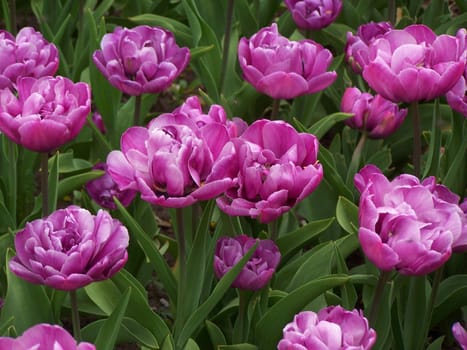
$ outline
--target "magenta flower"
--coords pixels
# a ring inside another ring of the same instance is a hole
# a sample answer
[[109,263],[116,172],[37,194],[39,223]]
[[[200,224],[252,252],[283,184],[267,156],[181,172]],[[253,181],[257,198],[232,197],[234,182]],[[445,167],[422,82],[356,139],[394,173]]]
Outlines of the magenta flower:
[[[233,184],[233,178],[217,176],[220,171],[214,171],[213,166],[223,147],[230,139],[227,124],[220,122],[214,122],[215,116],[202,117],[194,113],[185,113],[188,107],[184,105],[182,109],[177,112],[164,114],[152,120],[147,127],[131,127],[123,135],[121,139],[121,151],[112,151],[107,158],[108,171],[121,190],[132,189],[141,192],[141,198],[151,203],[174,208],[188,206],[199,200],[205,200],[215,198]],[[203,118],[210,119],[209,123],[198,123]]]
[[285,3],[292,15],[292,17],[298,27],[305,30],[318,30],[329,26],[335,20],[342,10],[342,0],[285,0]]
[[90,89],[86,83],[73,83],[70,79],[59,77],[43,77],[38,79],[27,77],[18,79],[17,95],[9,89],[0,90],[0,130],[16,143],[21,145],[30,150],[40,152],[49,152],[72,140],[77,136],[85,122],[90,109]]
[[23,77],[31,77],[38,78],[55,74],[59,65],[59,57],[57,48],[53,44],[46,41],[40,32],[36,32],[32,27],[24,27],[18,33],[16,38],[7,31],[0,31],[0,89],[7,88],[14,89],[18,78]]
[[293,321],[285,326],[283,330],[283,336],[278,345],[278,350],[287,350],[291,349],[304,350],[313,350],[317,349],[328,350],[351,350],[355,349],[368,350],[372,348],[376,341],[376,334],[375,330],[369,327],[368,321],[360,310],[349,311],[339,306],[329,306],[316,313],[312,311],[305,311],[301,312],[295,316]]
[[363,250],[366,255],[379,269],[388,271],[394,269],[405,275],[422,275],[427,274],[437,269],[449,259],[454,248],[461,250],[467,239],[467,233],[463,229],[464,214],[458,204],[459,198],[443,185],[437,185],[434,177],[430,177],[421,182],[415,176],[403,174],[390,181],[374,165],[366,165],[354,178],[355,185],[361,194],[359,209],[359,239]]
[[116,209],[117,207],[113,199],[115,196],[125,207],[130,204],[136,195],[136,191],[130,189],[121,191],[116,183],[107,171],[107,165],[104,163],[98,163],[92,168],[98,170],[103,170],[104,174],[99,178],[89,181],[85,186],[85,188],[90,197],[100,206],[107,209]]
[[458,321],[452,325],[452,332],[454,336],[454,337],[459,344],[461,346],[462,350],[467,350],[467,332]]
[[355,115],[344,122],[352,128],[367,132],[370,138],[385,138],[397,130],[404,120],[407,114],[407,109],[403,109],[399,110],[397,104],[385,99],[379,95],[373,96],[368,93],[362,93],[358,88],[352,87],[345,90],[341,103],[341,111],[347,113],[351,113]]
[[356,36],[349,32],[347,34],[347,40],[345,48],[345,59],[355,73],[361,74],[364,68],[369,62],[368,44],[376,39],[381,37],[387,32],[393,29],[393,28],[390,22],[369,22],[371,23],[364,24],[358,27]]
[[91,117],[92,121],[100,132],[104,135],[107,131],[102,117],[100,113],[96,112],[94,112]]
[[129,241],[128,231],[118,220],[114,219],[106,211],[100,210],[95,216],[86,210],[73,205],[65,209],[57,210],[47,217],[35,220],[26,224],[26,227],[15,235],[15,246],[17,255],[10,260],[9,265],[11,271],[26,281],[37,284],[41,284],[64,291],[75,290],[96,281],[104,280],[110,278],[122,268],[127,260],[127,248]]
[[385,98],[395,102],[411,102],[431,100],[447,93],[456,83],[464,73],[465,65],[465,60],[461,60],[458,54],[460,42],[458,38],[448,35],[437,36],[430,28],[424,25],[412,25],[400,30],[390,30],[381,37],[369,43],[369,63],[364,67],[363,76],[372,89]]
[[[450,91],[447,92],[446,97],[448,103],[452,109],[458,112],[467,118],[467,64],[463,74],[460,78]],[[456,35],[460,42],[459,49],[459,55],[461,59],[467,62],[467,31],[464,27],[458,31]]]
[[158,93],[168,88],[187,66],[190,58],[190,50],[185,47],[180,48],[176,43],[173,34],[169,31],[162,28],[143,25],[129,29],[118,27],[113,32],[104,35],[101,42],[101,49],[94,52],[93,61],[102,74],[108,79],[111,84],[123,92],[130,95],[140,95],[144,93]]
[[248,39],[244,37],[240,39],[238,50],[238,57],[244,79],[252,85],[260,92],[276,99],[290,99],[301,95],[314,93],[324,89],[333,83],[337,76],[336,72],[328,72],[327,70],[333,59],[331,52],[320,45],[311,40],[291,41],[287,38],[279,34],[277,26],[274,22],[270,27],[265,27]]
[[217,241],[214,259],[214,270],[217,278],[221,278],[236,265],[254,244],[258,241],[258,246],[250,259],[232,284],[232,287],[247,290],[259,290],[266,286],[266,285],[272,277],[280,261],[281,255],[275,243],[271,240],[259,240],[243,235],[235,237],[222,237]]
[[29,328],[20,336],[16,338],[0,337],[0,349],[23,350],[30,350],[34,349],[43,350],[57,350],[61,349],[72,350],[95,350],[96,348],[93,344],[86,342],[81,342],[77,344],[75,339],[65,329],[58,325],[42,324],[38,324]]
[[257,217],[263,223],[271,222],[309,195],[318,186],[323,176],[322,166],[317,162],[318,146],[318,141],[315,136],[307,133],[298,133],[292,126],[282,121],[271,121],[263,119],[255,122],[238,138],[231,141],[224,149],[214,169],[222,169],[225,173],[224,177],[231,177],[236,179],[235,185],[227,190],[222,197],[217,198],[218,207],[229,215]]

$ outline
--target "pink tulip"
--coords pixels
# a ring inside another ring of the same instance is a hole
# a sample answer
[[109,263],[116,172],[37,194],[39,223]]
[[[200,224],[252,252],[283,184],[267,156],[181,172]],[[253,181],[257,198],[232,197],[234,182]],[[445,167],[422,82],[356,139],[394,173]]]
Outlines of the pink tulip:
[[454,337],[459,344],[461,346],[462,350],[467,350],[467,332],[458,321],[452,325],[452,332],[454,336]]
[[318,30],[326,27],[333,23],[340,13],[342,9],[342,0],[284,0],[297,26],[305,30]]

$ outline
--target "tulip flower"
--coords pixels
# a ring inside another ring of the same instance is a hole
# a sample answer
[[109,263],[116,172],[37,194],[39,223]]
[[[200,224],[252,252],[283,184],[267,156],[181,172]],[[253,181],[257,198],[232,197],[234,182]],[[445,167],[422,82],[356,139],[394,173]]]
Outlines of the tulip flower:
[[465,69],[465,61],[459,57],[460,40],[454,36],[446,35],[437,36],[430,28],[424,25],[411,25],[401,30],[391,30],[369,44],[369,63],[364,67],[363,76],[370,87],[385,98],[395,102],[404,102],[408,103],[431,100],[447,93],[456,84],[463,74]]
[[17,95],[9,89],[0,90],[0,131],[4,133],[14,142],[30,150],[38,152],[50,152],[75,138],[83,126],[90,111],[90,87],[85,83],[74,83],[66,78],[59,76],[55,77],[43,77],[38,79],[29,77],[20,78],[17,83]]
[[191,112],[187,114],[185,105],[181,110],[161,115],[151,121],[147,127],[130,127],[123,135],[121,139],[121,151],[112,151],[107,158],[108,171],[121,190],[133,189],[140,192],[142,199],[151,203],[168,207],[177,208],[188,206],[200,200],[205,200],[214,198],[225,191],[233,182],[232,178],[217,176],[217,171],[213,173],[213,166],[224,145],[230,140],[227,124],[220,122],[214,122],[215,116],[199,118],[211,120],[207,123],[197,123]]
[[401,274],[410,275],[422,275],[430,273],[438,268],[448,260],[454,249],[462,250],[467,238],[467,233],[463,228],[463,222],[465,215],[458,204],[459,198],[443,185],[436,184],[435,177],[430,177],[421,182],[415,176],[403,174],[390,181],[386,178],[378,168],[373,165],[367,165],[356,174],[354,181],[357,188],[361,194],[359,208],[359,239],[363,250],[367,257],[380,269],[386,271],[397,269]]
[[23,77],[31,77],[38,78],[55,74],[59,65],[59,56],[58,51],[54,44],[50,43],[45,40],[40,32],[36,32],[32,27],[25,27],[20,30],[15,37],[6,31],[0,31],[0,89],[7,88],[14,89],[18,78]]
[[460,58],[466,62],[466,66],[463,74],[451,90],[447,92],[446,97],[448,103],[452,109],[458,112],[467,118],[467,31],[464,27],[458,31],[456,35],[460,42],[459,53]]
[[363,93],[357,88],[347,88],[344,93],[341,103],[341,111],[347,113],[351,113],[355,115],[344,122],[352,128],[367,132],[370,138],[385,138],[397,130],[404,120],[407,114],[407,109],[399,109],[397,104],[385,99],[379,95],[373,96],[368,93]]
[[121,270],[127,260],[127,248],[129,241],[128,231],[118,220],[114,219],[105,210],[99,210],[95,217],[88,211],[74,205],[64,209],[57,210],[47,217],[28,222],[25,228],[15,235],[15,247],[17,255],[10,260],[9,267],[12,272],[21,278],[32,283],[45,285],[59,290],[72,291],[96,281],[108,279]]
[[461,346],[462,350],[467,350],[467,332],[458,321],[452,325],[452,332],[454,336],[454,337],[459,344]]
[[255,122],[247,128],[240,137],[231,141],[224,149],[215,167],[223,169],[226,173],[225,177],[232,177],[236,179],[235,185],[227,190],[217,201],[218,207],[229,215],[246,216],[256,218],[265,223],[271,222],[309,195],[318,186],[323,176],[322,166],[317,162],[318,146],[318,141],[315,136],[307,133],[298,133],[292,126],[282,121],[271,121],[263,119]]
[[393,28],[390,22],[369,22],[371,23],[364,24],[358,27],[356,36],[349,32],[347,34],[347,40],[344,51],[345,51],[345,59],[355,73],[360,74],[362,73],[363,69],[369,62],[368,51],[368,47],[369,43],[382,36],[387,32],[393,29]]
[[108,209],[116,209],[117,207],[113,198],[117,198],[124,207],[128,206],[132,202],[137,192],[133,190],[128,190],[120,191],[118,186],[110,175],[107,170],[107,165],[104,163],[99,163],[92,168],[98,170],[103,170],[104,174],[99,178],[89,181],[85,186],[86,191],[93,200],[102,207]]
[[103,134],[105,134],[107,131],[102,117],[100,113],[96,112],[94,113],[93,113],[91,118],[93,123],[94,123],[98,130]]
[[169,31],[162,28],[143,25],[129,29],[118,27],[112,33],[104,34],[101,43],[101,50],[95,51],[92,57],[96,66],[112,85],[126,94],[136,96],[146,93],[158,93],[168,88],[187,66],[190,58],[190,50],[185,47],[180,48],[176,43],[173,34]]
[[292,17],[298,27],[305,30],[318,30],[329,26],[335,20],[342,10],[342,0],[285,0],[285,3],[292,15]]
[[217,241],[214,260],[214,270],[217,278],[221,278],[236,265],[254,244],[258,241],[258,245],[253,255],[244,267],[231,286],[245,290],[258,290],[263,288],[269,281],[272,277],[280,261],[281,255],[275,243],[271,240],[259,240],[243,235],[235,237],[222,237]]
[[0,349],[23,350],[29,350],[33,349],[44,350],[57,350],[61,349],[72,350],[95,350],[96,348],[93,344],[86,342],[81,342],[77,344],[76,340],[65,329],[58,325],[52,325],[43,323],[45,324],[37,324],[29,328],[20,336],[16,338],[0,337]]
[[270,27],[263,28],[249,39],[241,38],[238,47],[238,57],[244,79],[252,85],[260,92],[276,99],[290,99],[301,95],[314,93],[324,89],[333,83],[337,76],[336,72],[328,72],[327,70],[333,59],[331,52],[320,45],[311,40],[291,41],[287,38],[279,34],[277,26],[274,22]]
[[369,327],[368,321],[360,310],[349,311],[339,306],[329,306],[316,313],[312,311],[304,311],[297,314],[292,322],[286,325],[283,330],[283,336],[278,345],[278,350],[298,349],[303,350],[319,349],[326,350],[345,350],[355,349],[368,350],[372,348],[376,341],[376,334],[375,330]]

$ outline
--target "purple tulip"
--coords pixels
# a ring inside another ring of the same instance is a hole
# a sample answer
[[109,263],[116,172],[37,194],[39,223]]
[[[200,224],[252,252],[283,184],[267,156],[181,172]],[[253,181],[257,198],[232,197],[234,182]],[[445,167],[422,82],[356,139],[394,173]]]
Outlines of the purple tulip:
[[92,121],[100,132],[104,135],[107,131],[102,117],[100,113],[96,112],[94,112],[91,117]]
[[169,31],[162,28],[143,25],[129,29],[118,27],[113,32],[104,35],[101,42],[101,49],[94,52],[93,61],[97,67],[112,85],[128,95],[140,95],[144,93],[158,93],[168,88],[187,66],[190,58],[190,50],[185,47],[180,48],[175,41],[174,35]]
[[461,346],[462,350],[467,350],[467,332],[458,321],[452,325],[452,332],[454,336],[454,337],[459,344]]
[[70,79],[59,77],[44,77],[37,79],[28,77],[20,78],[17,83],[18,87],[17,95],[9,89],[0,90],[0,130],[12,140],[30,150],[40,152],[50,152],[75,138],[83,126],[90,111],[90,89],[86,83],[73,83]]
[[[132,189],[141,192],[141,198],[153,204],[176,208],[189,206],[197,201],[215,198],[233,184],[233,178],[217,176],[223,170],[214,171],[213,164],[219,155],[223,147],[230,139],[226,123],[213,121],[217,116],[193,117],[193,113],[186,113],[187,105],[180,110],[173,113],[163,114],[151,121],[147,127],[131,127],[123,135],[121,139],[121,151],[112,151],[107,158],[108,171],[121,190]],[[200,123],[198,119],[210,120],[209,123]]]
[[23,350],[30,350],[34,349],[41,350],[57,350],[61,349],[72,350],[95,350],[96,348],[93,344],[86,342],[77,343],[73,336],[69,334],[67,330],[58,325],[42,324],[36,324],[28,329],[20,336],[16,338],[0,337],[0,349]]
[[420,183],[419,179],[411,175],[403,174],[390,181],[386,178],[378,168],[372,165],[367,165],[354,177],[355,185],[361,194],[359,209],[359,239],[365,254],[379,269],[388,271],[394,269],[405,275],[422,275],[427,274],[437,269],[449,259],[453,250],[462,250],[467,241],[467,233],[463,228],[463,222],[465,215],[458,204],[459,198],[443,185],[436,184],[435,177],[429,177]]
[[236,179],[235,185],[227,190],[222,197],[217,198],[217,203],[221,210],[230,215],[258,218],[262,222],[266,223],[274,220],[309,195],[318,186],[323,176],[322,166],[317,162],[318,146],[318,141],[315,136],[307,133],[299,133],[291,126],[283,121],[272,121],[263,119],[255,122],[238,138],[231,141],[224,149],[215,167],[225,171],[225,177],[231,177]]
[[[461,77],[450,91],[447,92],[446,97],[448,103],[452,109],[458,112],[467,118],[467,64]],[[467,59],[467,31],[464,27],[458,31],[456,36],[459,39],[460,45],[459,55],[466,63]]]
[[105,210],[99,210],[95,217],[88,211],[74,205],[64,209],[60,209],[45,218],[38,219],[26,224],[26,227],[15,235],[15,246],[17,255],[10,260],[9,265],[11,271],[18,276],[31,283],[42,284],[57,289],[66,291],[75,290],[96,281],[104,280],[110,278],[122,268],[127,260],[127,248],[129,241],[128,231],[118,220],[114,219]]
[[292,17],[298,27],[305,30],[318,30],[329,26],[335,20],[342,10],[342,0],[285,0],[285,3],[292,15]]
[[259,240],[243,235],[235,237],[222,237],[217,241],[214,259],[214,270],[217,278],[221,278],[236,265],[254,244],[258,241],[258,245],[252,256],[232,284],[233,287],[245,290],[258,290],[263,288],[269,281],[272,277],[280,261],[281,255],[275,243],[271,240]]
[[393,28],[390,22],[377,22],[379,23],[369,22],[371,23],[364,24],[358,27],[356,36],[349,32],[347,34],[347,42],[344,50],[345,52],[345,57],[347,62],[355,73],[360,74],[363,72],[364,67],[368,64],[369,60],[368,45],[376,39],[381,37],[387,32],[393,29]]
[[301,95],[314,93],[324,89],[333,83],[337,76],[336,72],[328,72],[327,70],[333,59],[331,52],[320,45],[311,40],[291,41],[287,38],[279,34],[277,26],[274,22],[270,27],[265,27],[248,39],[244,37],[240,39],[238,50],[238,57],[244,79],[254,86],[258,91],[276,99],[290,99]]
[[386,98],[394,102],[411,102],[431,100],[447,93],[461,77],[465,68],[465,61],[459,57],[460,40],[454,36],[446,35],[437,36],[430,28],[424,25],[412,25],[400,30],[391,30],[369,44],[369,63],[364,67],[363,76],[372,89]]
[[38,78],[55,74],[59,65],[59,57],[57,48],[52,44],[46,41],[40,32],[36,32],[32,27],[24,27],[18,33],[16,38],[6,31],[0,31],[0,89],[7,88],[14,89],[18,78],[23,77],[31,77]]
[[357,88],[352,87],[345,90],[341,103],[341,111],[347,113],[351,113],[355,115],[344,122],[352,128],[367,132],[370,138],[385,138],[397,130],[404,120],[407,114],[407,109],[403,109],[399,110],[397,104],[385,99],[379,95],[373,96],[368,93],[363,93]]
[[285,326],[283,330],[283,336],[278,345],[278,350],[287,350],[291,349],[304,350],[320,349],[321,350],[349,350],[353,349],[368,350],[372,348],[376,341],[376,334],[375,330],[369,327],[368,321],[360,310],[349,311],[339,306],[329,306],[316,313],[312,311],[305,311],[301,312],[295,316],[293,321]]
[[98,163],[92,168],[98,170],[103,170],[104,174],[99,178],[89,181],[85,186],[87,192],[92,199],[99,205],[104,208],[111,209],[116,209],[117,207],[113,199],[115,197],[126,207],[130,204],[136,195],[136,191],[130,189],[122,191],[120,191],[116,183],[107,171],[107,165],[104,163]]

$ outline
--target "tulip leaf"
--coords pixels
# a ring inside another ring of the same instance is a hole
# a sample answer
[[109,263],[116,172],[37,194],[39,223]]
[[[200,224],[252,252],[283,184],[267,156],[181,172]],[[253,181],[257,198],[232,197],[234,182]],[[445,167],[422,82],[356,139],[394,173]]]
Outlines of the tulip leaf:
[[106,315],[110,315],[116,306],[118,302],[121,297],[121,294],[119,290],[111,280],[103,280],[105,281],[95,282],[83,288],[89,297]]
[[266,312],[256,325],[256,333],[257,343],[261,345],[263,349],[275,349],[282,336],[282,331],[285,325],[293,320],[294,316],[305,308],[305,306],[327,290],[341,285],[349,281],[349,277],[345,275],[341,275],[335,274],[335,275],[323,277],[304,284],[276,303],[271,307]]
[[442,337],[439,337],[429,345],[426,349],[427,350],[441,350],[443,349],[442,345],[445,337],[444,336],[440,336]]
[[217,348],[219,350],[257,350],[258,348],[257,346],[252,344],[246,343],[242,343],[240,344],[226,345],[222,345]]
[[161,350],[173,350],[174,348],[174,342],[171,334],[168,334],[164,340],[163,344],[162,345]]
[[183,349],[184,350],[200,350],[199,346],[196,343],[192,338],[189,338]]
[[452,312],[465,305],[465,301],[467,300],[467,274],[460,274],[451,276],[443,280],[441,283],[438,291],[432,318],[432,326],[436,325],[440,322],[448,317]]
[[309,133],[313,134],[319,139],[321,139],[333,126],[339,122],[348,119],[354,115],[350,113],[346,113],[338,112],[329,115],[321,119],[315,123],[308,129]]
[[137,223],[120,202],[119,200],[114,197],[114,200],[121,215],[124,223],[128,228],[131,235],[135,237],[144,252],[153,265],[154,268],[162,282],[166,290],[171,301],[176,304],[177,300],[177,285],[174,276],[167,263],[167,262],[156,247],[153,241],[149,235],[145,233],[141,226]]
[[7,0],[2,0],[2,7],[3,21],[6,27],[6,30],[11,33],[13,32],[13,28],[12,27],[10,9]]
[[233,268],[224,275],[216,285],[210,296],[206,300],[206,301],[197,308],[190,316],[176,340],[177,348],[181,348],[194,333],[199,326],[207,317],[212,310],[222,298],[226,292],[231,286],[237,276],[256,250],[258,243],[255,243]]
[[[427,313],[427,281],[426,276],[411,276],[409,283],[409,287],[405,309],[403,333],[404,347],[407,349],[420,349],[426,337],[423,327]],[[419,321],[423,319],[423,323]]]
[[77,190],[79,189],[88,182],[94,179],[101,177],[105,173],[101,170],[92,170],[87,172],[65,178],[59,181],[58,185],[57,196],[60,199],[73,192],[73,190]]
[[342,228],[347,232],[351,234],[357,234],[359,225],[359,208],[352,202],[345,197],[339,196],[336,209],[336,215],[337,221]]
[[441,136],[441,131],[439,125],[440,120],[440,116],[439,97],[435,101],[431,132],[430,135],[430,140],[427,158],[427,161],[425,165],[425,170],[423,174],[423,178],[424,178],[430,175],[437,176],[438,174],[440,158]]
[[226,339],[221,329],[214,323],[206,319],[205,323],[206,329],[209,335],[212,345],[213,349],[217,349],[222,345],[226,345],[227,343]]
[[64,153],[57,152],[56,154],[49,158],[49,167],[52,168],[54,162],[57,157],[59,158],[58,165],[58,170],[59,174],[63,174],[75,172],[85,170],[92,168],[93,164],[89,161],[82,159],[76,158],[75,159],[73,149]]
[[95,341],[96,348],[103,350],[113,350],[117,339],[125,312],[130,298],[131,292],[131,288],[128,288],[107,320],[103,324]]
[[353,199],[353,195],[352,193],[345,184],[343,180],[338,173],[336,169],[334,160],[331,153],[326,148],[321,146],[319,150],[318,158],[321,163],[323,167],[324,175],[324,179],[329,182],[329,183],[338,194],[345,197],[349,199]]
[[[7,288],[6,294],[0,317],[0,324],[4,324],[14,317],[13,324],[15,329],[18,334],[22,334],[25,330],[38,323],[54,323],[53,313],[50,307],[50,301],[46,294],[43,286],[32,284],[26,281],[12,273],[9,268],[6,268]],[[6,255],[6,267],[15,254],[10,248]]]

